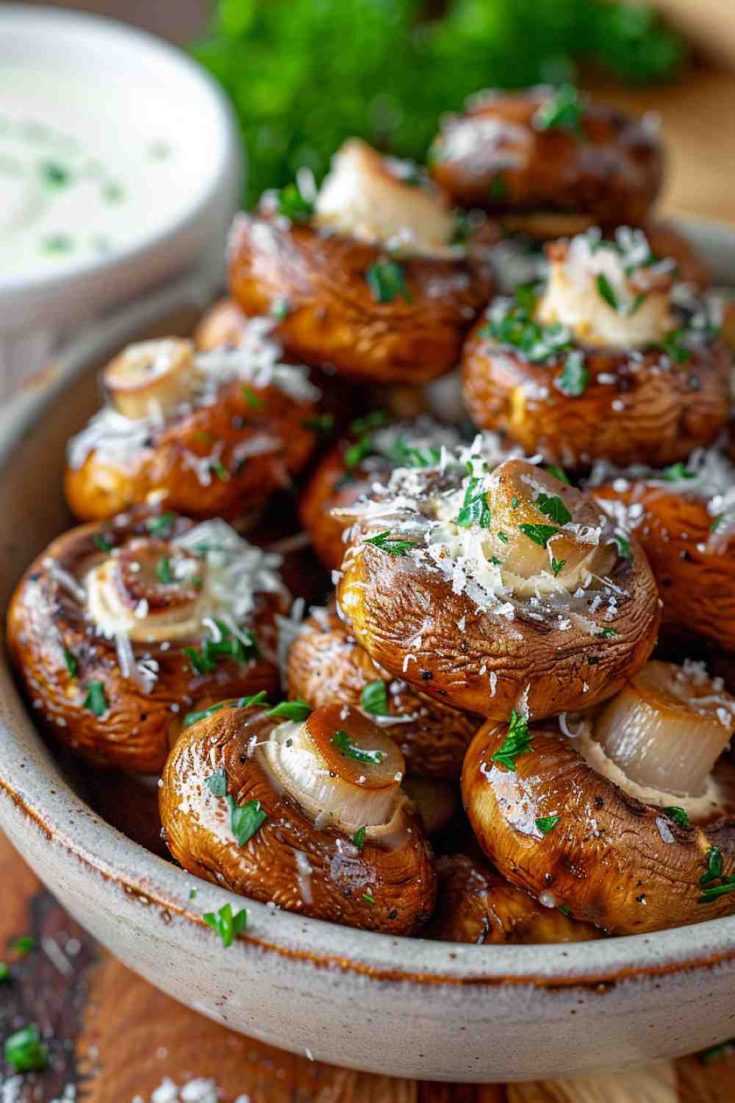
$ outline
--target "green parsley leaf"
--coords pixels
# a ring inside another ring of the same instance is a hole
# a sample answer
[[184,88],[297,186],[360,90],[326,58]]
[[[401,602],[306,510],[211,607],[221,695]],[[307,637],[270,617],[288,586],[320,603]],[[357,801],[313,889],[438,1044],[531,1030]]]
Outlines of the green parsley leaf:
[[214,796],[223,797],[227,795],[227,783],[228,785],[226,770],[221,768],[205,779],[205,785]]
[[688,468],[684,463],[680,461],[665,468],[661,473],[662,479],[673,482],[675,481],[686,480],[696,478],[696,473]]
[[40,173],[44,184],[49,187],[55,189],[59,189],[68,186],[72,179],[70,171],[58,162],[54,161],[43,161],[40,166]]
[[535,821],[535,825],[542,835],[547,835],[556,827],[560,820],[560,815],[552,815],[550,816],[537,818]]
[[363,543],[371,545],[389,554],[394,557],[401,557],[414,547],[413,543],[396,537],[391,536],[390,531],[387,530],[372,537],[364,539]]
[[613,535],[612,542],[615,543],[620,558],[628,560],[632,559],[632,547],[629,538],[623,534],[618,532]]
[[579,397],[585,393],[589,380],[589,374],[585,364],[583,354],[578,350],[574,350],[568,353],[561,375],[558,380],[558,388],[569,397]]
[[113,546],[112,542],[108,538],[101,534],[93,534],[92,541],[95,547],[102,551],[107,552],[112,550]]
[[668,806],[663,808],[663,811],[666,815],[680,826],[685,828],[690,826],[690,820],[688,814],[683,808],[676,806]]
[[302,427],[322,435],[327,435],[333,431],[334,427],[334,415],[331,413],[322,413],[310,418],[304,419],[301,423]]
[[284,320],[289,314],[291,309],[291,305],[287,297],[279,297],[272,302],[270,314],[278,320]]
[[353,836],[352,841],[358,850],[362,851],[364,847],[366,838],[366,827],[363,826],[357,830]]
[[505,199],[508,194],[508,183],[502,174],[498,173],[493,178],[490,184],[489,193],[491,199],[498,201]]
[[361,691],[360,700],[361,708],[366,712],[372,715],[383,716],[389,715],[387,684],[383,680],[377,679],[365,685]]
[[712,521],[710,525],[710,532],[716,532],[721,525],[724,519],[725,515],[724,513],[720,513],[715,516]]
[[572,515],[563,501],[560,497],[546,494],[540,490],[535,500],[535,504],[542,513],[558,524],[562,525],[567,523],[572,520]]
[[103,682],[97,680],[85,683],[86,694],[82,703],[82,707],[90,711],[95,715],[99,717],[103,716],[109,709],[109,705],[106,696]]
[[224,949],[229,948],[233,943],[236,936],[245,930],[247,923],[247,913],[244,908],[234,914],[229,901],[216,912],[212,913],[205,913],[202,917],[205,923],[220,936]]
[[561,482],[567,485],[571,485],[570,480],[563,468],[557,465],[550,464],[545,467],[545,471]]
[[627,313],[630,318],[635,315],[646,300],[648,296],[647,293],[640,293],[634,299],[629,308]]
[[278,213],[292,222],[301,223],[308,222],[314,214],[314,206],[313,202],[304,197],[297,183],[293,182],[283,187],[278,194],[277,201]]
[[528,728],[528,720],[514,709],[512,711],[506,736],[502,745],[491,757],[491,761],[502,765],[512,772],[516,771],[516,758],[532,750],[532,736]]
[[596,276],[596,283],[598,294],[615,312],[619,312],[619,302],[616,294],[607,277],[601,273]]
[[380,304],[392,302],[399,296],[409,303],[413,301],[411,293],[406,284],[404,270],[398,262],[391,260],[377,261],[366,270],[366,279],[374,301]]
[[367,891],[362,894],[361,898],[363,902],[371,906],[373,906],[377,903],[376,899],[372,893]]
[[619,634],[617,630],[611,627],[606,627],[601,630],[599,634],[600,638],[610,639],[618,636]]
[[0,961],[0,984],[9,983],[11,979],[11,973],[10,966],[5,962]]
[[458,526],[466,528],[477,525],[483,528],[489,528],[491,521],[491,511],[487,501],[486,493],[482,486],[482,479],[475,477],[471,477],[466,488],[463,504],[455,520]]
[[231,813],[230,826],[238,846],[242,847],[255,835],[267,818],[267,814],[262,809],[261,803],[258,799],[251,800],[242,805],[238,805],[231,796],[227,798]]
[[223,622],[215,618],[215,623],[219,632],[219,639],[207,638],[199,649],[188,647],[183,649],[183,654],[188,658],[195,673],[202,674],[214,672],[220,659],[231,659],[243,666],[259,655],[257,643],[254,634],[249,630],[243,629],[235,636]]
[[423,449],[412,446],[399,437],[393,447],[392,452],[396,462],[405,467],[426,468],[436,466],[441,462],[441,449],[434,446],[428,446]]
[[559,905],[557,910],[558,910],[564,915],[571,918],[571,911],[568,906],[563,905]]
[[541,131],[552,129],[561,129],[580,138],[585,136],[581,125],[584,112],[584,106],[577,89],[569,84],[563,84],[556,89],[552,97],[542,103],[534,114],[533,125],[536,130]]
[[37,941],[34,937],[25,935],[18,937],[11,942],[10,948],[20,955],[25,956],[29,953],[37,949],[38,945]]
[[713,844],[708,850],[706,859],[707,865],[706,871],[700,878],[699,882],[701,886],[707,885],[713,881],[721,878],[723,873],[723,857],[720,848]]
[[62,651],[65,665],[70,677],[75,678],[78,672],[78,660],[72,651],[65,646],[62,646]]
[[735,877],[723,877],[721,883],[717,885],[711,885],[703,889],[702,893],[698,899],[698,904],[704,904],[713,902],[722,896],[735,892]]
[[528,294],[521,288],[516,290],[516,296],[511,304],[502,308],[494,308],[487,323],[480,332],[480,336],[490,337],[502,344],[517,348],[530,363],[541,363],[554,357],[558,352],[571,346],[570,334],[566,328],[557,323],[545,327],[533,319],[528,308]]
[[268,710],[267,716],[275,718],[283,718],[293,722],[303,722],[310,716],[312,709],[308,703],[301,699],[292,699],[294,700],[283,701]]
[[523,523],[518,527],[526,536],[539,546],[546,548],[551,538],[559,534],[560,530],[554,526],[542,524]]
[[166,512],[157,516],[147,519],[145,523],[145,527],[150,534],[157,537],[163,537],[169,534],[178,516],[175,512]]
[[551,567],[552,573],[556,578],[561,572],[566,564],[566,560],[558,560],[552,557],[551,562]]
[[247,384],[242,384],[242,395],[247,405],[252,409],[262,409],[264,406],[264,400],[260,395],[256,394],[252,387]]
[[4,1058],[7,1064],[17,1073],[24,1073],[34,1071],[43,1071],[48,1067],[49,1059],[48,1045],[42,1040],[38,1027],[34,1024],[23,1027],[12,1034],[4,1041]]
[[378,765],[383,761],[384,755],[382,751],[376,750],[366,750],[355,745],[344,730],[337,730],[334,734],[331,740],[331,744],[343,755],[359,762],[367,764]]
[[229,472],[221,460],[218,458],[209,460],[209,468],[221,481],[226,482],[230,480],[231,476]]
[[691,359],[691,351],[683,342],[685,335],[683,327],[670,332],[657,346],[668,355],[669,359],[675,364],[681,365],[687,362]]
[[244,697],[231,701],[227,700],[198,711],[193,711],[185,715],[182,727],[187,728],[200,720],[205,719],[228,707],[245,709],[256,706],[267,705],[267,695],[265,689],[254,695]]
[[172,585],[176,582],[171,570],[171,562],[169,556],[163,556],[156,561],[155,572],[158,581],[165,585]]

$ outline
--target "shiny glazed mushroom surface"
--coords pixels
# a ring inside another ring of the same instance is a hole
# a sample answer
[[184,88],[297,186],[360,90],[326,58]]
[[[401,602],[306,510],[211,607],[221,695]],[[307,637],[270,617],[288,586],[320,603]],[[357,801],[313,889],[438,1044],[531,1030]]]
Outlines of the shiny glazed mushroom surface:
[[161,816],[168,848],[186,869],[255,899],[272,901],[276,906],[370,930],[409,935],[420,927],[433,909],[436,883],[431,852],[421,823],[400,787],[405,765],[397,744],[361,714],[343,705],[291,712],[297,719],[282,718],[277,709],[224,707],[191,724],[178,740],[164,771],[160,796]]
[[265,494],[287,486],[293,474],[303,467],[317,444],[314,425],[320,393],[301,368],[281,362],[281,348],[271,340],[272,320],[251,320],[239,344],[196,352],[189,340],[167,339],[140,343],[126,348],[106,367],[101,378],[107,402],[82,431],[69,441],[65,488],[70,509],[80,520],[102,520],[156,495],[170,508],[200,518],[219,516],[239,521],[259,511]]
[[429,696],[463,710],[502,719],[523,706],[534,718],[586,707],[613,694],[645,662],[655,642],[659,616],[657,592],[651,571],[635,539],[622,539],[596,503],[535,464],[515,458],[493,463],[482,451],[482,437],[474,446],[459,450],[443,470],[397,470],[385,491],[354,511],[350,545],[337,584],[338,609],[361,645],[380,665]]
[[505,432],[530,454],[539,452],[549,461],[580,469],[601,458],[623,466],[637,462],[659,467],[685,459],[694,448],[711,444],[725,427],[729,414],[732,355],[718,336],[719,321],[708,300],[697,295],[690,286],[676,281],[674,260],[656,258],[644,233],[624,228],[610,242],[598,230],[547,245],[549,268],[541,283],[517,287],[513,296],[495,299],[471,331],[462,353],[464,398],[476,426]]
[[338,374],[368,382],[420,384],[443,374],[455,366],[464,334],[490,292],[489,274],[484,259],[466,244],[453,244],[456,229],[446,199],[424,177],[414,177],[408,167],[384,159],[361,142],[350,141],[336,154],[331,173],[319,191],[294,184],[277,195],[266,195],[255,213],[239,217],[232,232],[229,275],[230,291],[246,314],[275,314],[278,319],[277,336],[289,353],[309,364],[331,368]]
[[249,545],[222,519],[199,524],[170,512],[137,511],[100,523],[74,528],[54,541],[29,568],[15,592],[8,615],[8,646],[22,683],[35,712],[58,741],[95,763],[143,773],[161,770],[184,713],[224,697],[277,689],[276,615],[287,610],[289,600],[278,574],[280,558]]
[[735,914],[735,707],[732,656],[735,651],[735,448],[731,440],[735,291],[714,286],[694,244],[655,207],[664,162],[655,128],[564,86],[484,94],[442,124],[427,167],[385,156],[354,137],[343,142],[321,182],[307,170],[234,221],[223,269],[228,288],[188,336],[144,339],[120,349],[100,374],[104,406],[69,440],[64,491],[79,525],[58,536],[26,569],[9,607],[7,642],[22,690],[43,732],[95,809],[141,844],[243,899],[200,917],[213,931],[212,954],[229,948],[248,923],[248,900],[369,931],[487,947],[555,944],[654,931]]

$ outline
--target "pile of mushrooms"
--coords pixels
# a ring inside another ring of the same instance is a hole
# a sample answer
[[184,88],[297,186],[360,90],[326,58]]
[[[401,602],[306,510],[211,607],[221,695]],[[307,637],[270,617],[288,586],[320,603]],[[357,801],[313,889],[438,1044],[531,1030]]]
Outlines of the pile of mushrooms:
[[[57,537],[19,580],[8,617],[8,644],[26,697],[51,744],[82,758],[91,791],[108,791],[115,771],[148,795],[141,841],[155,839],[184,870],[254,901],[371,931],[478,944],[573,942],[663,929],[735,913],[735,783],[730,745],[735,723],[735,450],[730,439],[733,293],[713,287],[694,247],[654,211],[663,175],[662,143],[653,126],[567,87],[484,94],[442,123],[425,167],[385,157],[356,138],[345,141],[319,185],[307,171],[236,220],[229,243],[227,295],[202,317],[193,336],[143,339],[121,350],[101,372],[103,407],[70,439],[64,488],[78,526]],[[249,920],[243,910],[199,916],[231,945]]]

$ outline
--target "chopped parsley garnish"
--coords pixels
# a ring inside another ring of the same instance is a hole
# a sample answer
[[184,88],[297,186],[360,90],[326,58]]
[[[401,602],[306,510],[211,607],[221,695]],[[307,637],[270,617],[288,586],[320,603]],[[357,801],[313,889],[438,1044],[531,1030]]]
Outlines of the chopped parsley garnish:
[[648,296],[647,293],[640,293],[634,299],[629,308],[627,313],[630,318],[635,315],[646,300]]
[[331,740],[331,744],[343,755],[361,763],[374,765],[378,765],[383,761],[384,755],[382,751],[376,750],[366,750],[357,746],[350,740],[349,735],[345,731],[340,729],[335,732]]
[[267,717],[280,718],[295,722],[303,722],[310,716],[312,709],[310,705],[301,699],[293,699],[295,700],[283,701],[267,711]]
[[682,808],[678,806],[668,806],[663,808],[663,812],[671,819],[680,826],[685,828],[690,826],[690,820],[686,811]]
[[562,129],[578,137],[584,136],[581,124],[584,111],[584,107],[577,89],[569,84],[563,84],[557,88],[553,95],[539,106],[533,117],[533,124],[536,130],[541,131],[552,129]]
[[145,527],[150,534],[157,537],[163,537],[169,534],[178,516],[175,512],[166,512],[157,516],[147,519],[145,523]]
[[567,355],[565,363],[557,384],[562,393],[570,397],[579,397],[585,393],[589,380],[589,374],[585,363],[583,354],[578,350],[573,350]]
[[362,542],[371,545],[389,554],[394,557],[401,557],[414,547],[412,542],[391,536],[390,530],[386,530],[373,537],[367,538]]
[[5,1040],[4,1047],[4,1058],[7,1064],[17,1073],[22,1073],[45,1070],[48,1066],[49,1060],[49,1053],[47,1044],[42,1040],[38,1027],[34,1024],[30,1024],[16,1031]]
[[371,906],[373,906],[377,903],[376,899],[372,893],[368,891],[363,893],[361,898],[363,902]]
[[472,476],[469,480],[465,492],[463,504],[454,522],[459,526],[465,528],[477,525],[483,528],[489,528],[491,521],[491,511],[487,501],[486,493],[482,486],[482,479]]
[[715,516],[712,521],[710,525],[710,532],[716,532],[721,525],[724,519],[725,515],[724,513],[720,513]]
[[331,413],[322,413],[310,418],[304,419],[301,423],[302,427],[322,435],[327,435],[333,431],[334,427],[334,415]]
[[278,213],[292,222],[301,223],[309,221],[315,211],[313,202],[304,197],[297,183],[291,182],[281,189],[278,194]]
[[225,797],[230,811],[230,827],[238,846],[242,847],[255,835],[267,818],[266,814],[262,809],[261,803],[258,799],[251,800],[242,805],[238,805],[232,796],[227,794],[228,780],[225,769],[221,768],[204,780],[205,784],[211,793],[217,797]]
[[113,546],[112,542],[108,538],[101,534],[93,534],[92,541],[95,547],[102,551],[107,552],[112,550]]
[[376,410],[361,418],[356,419],[348,426],[348,432],[358,438],[344,451],[344,461],[347,468],[357,467],[363,460],[375,452],[375,447],[373,437],[373,430],[388,423],[390,417],[384,410]]
[[677,481],[696,478],[696,473],[688,468],[685,463],[680,461],[665,468],[661,473],[661,478],[667,481]]
[[556,827],[560,820],[560,816],[558,814],[545,817],[540,817],[535,820],[535,825],[542,835],[547,835]]
[[629,560],[632,558],[632,549],[630,541],[628,537],[620,533],[615,533],[612,538],[612,542],[616,545],[619,556],[624,559]]
[[619,634],[617,630],[611,627],[607,627],[600,630],[599,636],[602,638],[608,639],[617,637]]
[[388,695],[386,683],[380,679],[365,684],[361,692],[360,699],[360,706],[366,712],[372,715],[385,716],[389,715],[388,700]]
[[421,468],[436,466],[441,462],[441,449],[435,446],[428,446],[422,449],[412,446],[402,439],[398,438],[392,448],[393,457],[401,466]]
[[358,829],[353,836],[352,841],[356,848],[361,851],[364,847],[366,838],[366,827],[363,826]]
[[252,409],[262,409],[264,405],[263,399],[260,395],[256,394],[252,387],[247,384],[242,384],[242,395],[247,405]]
[[258,799],[251,800],[242,805],[237,805],[232,797],[227,798],[231,813],[230,825],[238,846],[242,847],[255,835],[267,818],[267,814],[262,809],[261,803]]
[[24,935],[18,937],[11,942],[10,948],[20,955],[24,956],[37,949],[38,945],[37,941],[33,936]]
[[657,347],[665,352],[673,363],[681,365],[687,362],[691,359],[691,350],[682,342],[686,332],[681,328],[669,332]]
[[554,577],[558,577],[558,576],[564,568],[566,564],[566,560],[558,560],[552,557],[551,562],[551,567],[552,573]]
[[219,639],[207,638],[199,649],[188,647],[183,649],[183,653],[188,658],[195,673],[202,674],[214,672],[218,659],[231,659],[240,664],[244,664],[256,657],[259,653],[254,634],[249,630],[241,630],[237,636],[221,621],[215,618],[214,622],[219,632]]
[[161,584],[166,585],[172,585],[176,582],[171,570],[171,562],[169,556],[163,556],[157,560],[155,568],[156,577]]
[[720,848],[713,844],[708,851],[706,859],[707,867],[706,871],[700,878],[699,884],[704,887],[713,881],[721,878],[723,873],[723,858]]
[[616,294],[612,286],[606,276],[602,272],[596,276],[596,285],[599,296],[617,313],[619,310],[619,302]]
[[539,546],[546,548],[551,538],[559,534],[560,530],[554,526],[542,524],[523,523],[518,527],[526,536]]
[[540,363],[550,359],[562,349],[569,348],[571,344],[569,332],[565,327],[557,323],[545,326],[533,320],[529,303],[529,294],[524,288],[516,291],[515,299],[502,309],[494,308],[486,325],[479,331],[482,337],[490,337],[502,344],[508,345],[518,349],[530,363]]
[[247,912],[243,908],[234,914],[229,901],[216,912],[206,913],[202,916],[204,922],[220,936],[224,949],[229,948],[233,943],[236,936],[245,930],[247,923]]
[[209,469],[223,482],[229,481],[231,477],[229,472],[220,459],[216,458],[209,461]]
[[724,877],[719,885],[716,885],[705,888],[697,901],[701,904],[710,903],[721,897],[730,893],[735,892],[735,876],[731,877]]
[[288,315],[291,309],[291,305],[288,299],[284,297],[279,297],[272,302],[270,311],[272,316],[279,320],[285,319]]
[[43,241],[43,245],[47,253],[58,254],[63,254],[72,251],[74,243],[71,237],[65,234],[58,233],[46,236]]
[[502,745],[491,757],[491,761],[502,765],[512,772],[516,771],[516,758],[528,752],[532,749],[532,736],[528,728],[528,720],[514,709],[511,714],[506,736]]
[[96,680],[85,684],[86,693],[81,706],[91,712],[98,717],[102,716],[108,711],[109,707],[105,692],[104,684],[100,681]]
[[494,200],[502,200],[508,196],[508,185],[506,179],[500,174],[496,174],[491,181],[489,191],[490,198]]
[[406,284],[404,269],[398,262],[391,260],[385,260],[377,262],[369,267],[365,273],[366,279],[374,301],[380,304],[389,303],[395,300],[399,296],[408,302],[412,302],[412,295]]
[[550,464],[545,467],[546,472],[559,481],[567,485],[571,485],[570,480],[563,468],[557,465]]
[[0,984],[4,983],[8,983],[11,979],[11,973],[10,966],[5,962],[0,961]]
[[65,665],[70,677],[75,678],[78,672],[78,660],[72,651],[65,646],[62,646],[62,651]]
[[538,510],[558,524],[562,525],[572,521],[572,516],[569,510],[563,501],[559,496],[548,495],[540,490],[535,500]]
[[571,917],[571,911],[569,907],[565,905],[559,905],[557,910],[567,917]]
[[724,864],[722,853],[719,847],[712,845],[707,852],[706,861],[706,870],[700,878],[699,883],[703,890],[698,900],[699,904],[710,903],[722,896],[735,892],[735,876],[723,874]]
[[186,728],[201,720],[209,717],[226,708],[248,708],[261,705],[267,705],[267,695],[265,689],[254,695],[244,697],[231,701],[220,702],[202,710],[191,712],[185,715],[182,727]]
[[71,174],[67,168],[55,161],[43,161],[40,167],[41,176],[43,181],[48,187],[56,189],[68,186],[71,181]]

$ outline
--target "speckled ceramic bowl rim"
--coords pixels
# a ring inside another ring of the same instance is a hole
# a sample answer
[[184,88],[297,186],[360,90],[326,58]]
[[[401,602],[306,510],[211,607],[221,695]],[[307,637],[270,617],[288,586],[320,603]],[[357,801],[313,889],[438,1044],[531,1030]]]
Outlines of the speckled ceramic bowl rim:
[[[0,733],[4,750],[0,758],[0,804],[12,805],[43,835],[68,851],[69,858],[158,910],[170,922],[204,926],[201,914],[227,903],[248,908],[248,929],[229,953],[238,954],[254,947],[320,968],[340,970],[381,981],[454,986],[516,984],[549,989],[580,985],[595,986],[647,976],[653,977],[709,968],[735,958],[735,916],[650,934],[574,944],[534,946],[470,946],[380,935],[284,912],[234,895],[212,884],[198,880],[123,836],[81,801],[65,781],[36,732],[4,662],[0,666]],[[190,305],[203,306],[200,289],[185,281],[121,313],[74,344],[0,415],[0,467],[68,385],[97,360],[169,313]],[[726,276],[730,254],[730,279],[735,284],[735,229],[720,223],[686,223],[686,231],[710,260],[720,280]]]

